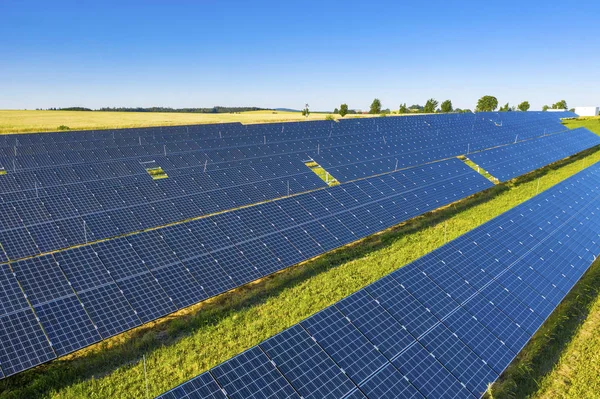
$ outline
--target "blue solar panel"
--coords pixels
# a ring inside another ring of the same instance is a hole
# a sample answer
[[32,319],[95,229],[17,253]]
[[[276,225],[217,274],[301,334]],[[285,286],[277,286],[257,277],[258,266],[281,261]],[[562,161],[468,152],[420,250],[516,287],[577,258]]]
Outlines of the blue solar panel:
[[357,385],[360,384],[388,363],[384,356],[334,307],[330,307],[305,320],[301,324],[319,344]]
[[277,398],[301,398],[292,387],[274,366],[262,350],[257,347],[255,347],[214,368],[211,372],[226,393],[228,397],[235,399],[276,397]]
[[55,353],[52,349],[48,340],[34,314],[30,308],[26,308],[9,314],[0,315],[0,363],[5,376],[12,375],[50,360],[56,357]]
[[471,160],[502,181],[506,181],[518,176],[600,144],[600,137],[587,129],[579,128],[567,132],[541,137],[533,140],[523,141],[514,144],[469,155]]
[[305,398],[326,398],[341,397],[352,392],[356,387],[351,381],[301,326],[297,325],[283,332],[264,342],[260,346],[301,396]]
[[[46,301],[32,303],[56,354],[60,355],[119,332],[313,257],[493,185],[457,159],[429,163],[465,153],[465,143],[474,151],[510,143],[514,134],[526,139],[564,130],[557,116],[529,113],[516,115],[491,114],[436,116],[306,124],[272,125],[243,126],[233,123],[223,133],[220,126],[130,130],[53,135],[21,135],[20,154],[15,156],[13,143],[0,138],[1,163],[16,166],[0,179],[0,197],[5,203],[0,221],[0,262],[14,261],[78,244],[92,243],[96,253],[88,249],[55,252],[58,266],[49,266],[48,271],[59,270],[71,287],[60,296],[50,295]],[[410,287],[400,295],[383,292],[387,315],[400,318],[414,337],[426,337],[431,320],[436,331],[457,330],[477,335],[477,340],[462,335],[452,341],[452,348],[465,356],[490,355],[489,364],[498,373],[511,355],[504,341],[516,352],[576,280],[585,272],[593,251],[564,239],[566,245],[546,237],[571,216],[555,198],[545,197],[506,222],[507,236],[481,235],[474,239],[478,247],[450,257],[461,261],[449,267],[472,290],[474,299],[449,299],[455,311],[437,296],[422,298]],[[325,189],[204,218],[136,238],[121,238],[103,243],[94,242],[214,212],[320,188]],[[355,181],[330,188],[303,163],[312,157],[342,182],[382,173],[389,174]],[[586,205],[593,197],[572,185],[563,185],[560,197],[568,198],[573,208]],[[359,395],[386,367],[386,363],[350,389],[348,397]],[[144,167],[159,164],[170,177],[154,182]],[[592,235],[600,225],[593,221],[579,225],[577,234]],[[531,269],[515,261],[532,245],[541,246],[530,253]],[[431,309],[431,319],[404,320],[426,308]],[[579,149],[570,140],[580,133],[547,136],[563,137],[571,152]],[[367,335],[350,322],[343,328],[370,342]],[[539,229],[515,244],[516,236],[533,224]],[[384,377],[398,385],[402,379],[388,368]],[[482,262],[487,264],[481,273],[464,269]],[[541,208],[549,218],[538,223],[536,216]],[[466,385],[472,392],[480,388],[469,381]],[[462,376],[459,365],[447,368]],[[420,283],[442,284],[428,277]],[[59,282],[58,276],[46,276],[48,282]],[[551,251],[540,243],[554,243]],[[471,315],[478,319],[474,322],[464,321]]]
[[[259,345],[303,397],[319,390],[318,397],[369,394],[383,397],[396,388],[408,395],[422,395],[426,397],[480,397],[519,352],[562,297],[594,261],[593,251],[600,249],[599,219],[600,166],[594,166],[506,213],[374,283]],[[315,372],[316,366],[307,360],[314,358],[316,352],[325,364],[332,360],[336,366],[326,368],[328,377],[319,380],[316,374],[304,379],[303,371]],[[517,256],[511,252],[509,243],[522,242],[534,233],[530,251]],[[541,198],[552,202],[561,212],[548,212],[549,207],[535,205]],[[348,376],[359,390],[348,384],[327,384],[331,380]],[[567,215],[557,229],[539,228],[562,218],[563,210]],[[524,216],[537,223],[518,222]],[[573,195],[556,195],[567,191]],[[346,386],[344,394],[337,391]],[[546,294],[553,293],[552,301]]]
[[212,399],[226,399],[227,397],[222,390],[217,384],[209,372],[202,374],[169,392],[158,397],[161,399],[195,399],[199,398]]

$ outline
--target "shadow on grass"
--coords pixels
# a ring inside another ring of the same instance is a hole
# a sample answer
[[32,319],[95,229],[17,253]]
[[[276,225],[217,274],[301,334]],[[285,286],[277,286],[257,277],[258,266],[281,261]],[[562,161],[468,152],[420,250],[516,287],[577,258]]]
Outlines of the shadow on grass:
[[[62,388],[90,379],[99,378],[120,368],[138,363],[142,356],[162,347],[171,345],[198,330],[216,325],[222,320],[237,312],[263,303],[287,289],[349,261],[360,258],[389,245],[403,236],[413,234],[440,223],[469,208],[489,201],[514,186],[522,183],[521,178],[498,185],[474,195],[464,200],[425,214],[382,232],[259,280],[180,311],[156,321],[109,339],[65,357],[5,379],[0,381],[0,398],[37,397],[47,395]],[[536,172],[524,176],[522,180],[529,181],[545,174],[550,170],[572,163],[595,151],[587,151],[577,156],[567,159]]]
[[536,393],[539,388],[540,381],[553,370],[564,350],[576,335],[579,328],[586,319],[592,306],[600,294],[600,259],[597,259],[572,290],[550,316],[526,346],[492,387],[491,392],[484,396],[489,399],[520,398],[526,398]]

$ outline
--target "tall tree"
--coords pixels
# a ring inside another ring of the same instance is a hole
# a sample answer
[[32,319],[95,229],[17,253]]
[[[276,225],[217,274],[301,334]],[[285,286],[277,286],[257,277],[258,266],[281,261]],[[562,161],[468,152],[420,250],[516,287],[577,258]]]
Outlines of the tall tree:
[[369,114],[377,114],[381,113],[381,102],[379,99],[375,98],[371,104]]
[[560,101],[552,105],[552,109],[562,109],[567,110],[568,108],[567,104],[565,100],[560,100]]
[[407,108],[406,103],[402,104],[401,104],[399,108],[399,114],[405,114],[409,113],[409,109]]
[[336,107],[333,112],[335,114],[339,114],[339,109]]
[[495,110],[498,106],[498,101],[496,97],[488,95],[486,95],[479,99],[477,104],[476,111],[477,112],[490,112]]
[[424,113],[434,113],[438,104],[438,101],[432,98],[428,100],[427,101],[423,110]]
[[547,111],[550,107],[548,105],[544,105],[542,108],[542,111]]
[[348,105],[344,103],[345,104],[341,104],[339,114],[343,117],[348,114]]
[[445,101],[441,103],[441,112],[446,113],[452,112],[453,110],[453,108],[451,100],[445,100]]
[[529,102],[528,101],[524,101],[518,105],[518,109],[521,111],[525,112],[529,110],[530,106]]

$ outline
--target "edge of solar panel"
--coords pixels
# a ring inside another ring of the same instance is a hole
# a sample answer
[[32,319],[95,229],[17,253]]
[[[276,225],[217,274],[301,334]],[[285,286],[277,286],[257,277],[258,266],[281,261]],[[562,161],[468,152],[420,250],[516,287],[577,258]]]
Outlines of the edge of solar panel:
[[[596,215],[596,220],[600,214],[600,207],[597,200],[600,196],[599,192],[600,188],[600,163],[597,163],[558,184],[510,210],[505,212],[485,223],[479,227],[466,233],[454,240],[433,251],[390,274],[382,278],[351,295],[341,300],[310,317],[264,341],[251,349],[259,348],[268,353],[268,349],[262,347],[267,343],[278,337],[288,334],[295,329],[303,329],[308,333],[306,323],[316,317],[327,317],[320,315],[324,315],[328,312],[336,312],[339,308],[339,304],[363,292],[367,293],[366,295],[370,297],[380,306],[377,296],[372,296],[369,292],[374,286],[379,285],[383,282],[390,279],[395,279],[399,291],[401,286],[404,291],[403,281],[400,276],[404,274],[421,271],[419,274],[423,274],[428,282],[439,289],[444,293],[443,287],[439,285],[440,281],[429,276],[417,265],[424,260],[436,255],[438,252],[442,252],[451,247],[457,242],[463,242],[480,231],[485,231],[487,226],[494,228],[502,225],[503,220],[509,224],[513,222],[512,218],[523,210],[528,208],[532,209],[531,204],[545,201],[549,198],[555,198],[558,202],[559,195],[564,191],[572,190],[574,186],[579,192],[571,193],[573,196],[579,194],[580,198],[585,198],[586,194],[589,197],[585,203],[573,212],[572,212],[568,218],[545,236],[544,241],[540,241],[532,250],[537,250],[545,241],[551,237],[557,238],[553,234],[563,234],[562,229],[566,228],[567,231],[573,231],[568,228],[573,229],[573,225],[577,226],[580,230],[585,230],[579,226],[581,224],[580,219],[574,218],[581,214],[591,206],[595,206],[598,211]],[[593,254],[588,248],[587,250],[592,257],[585,261],[584,268],[574,275],[575,279],[571,281],[571,284],[567,290],[562,292],[563,295],[561,300],[569,293],[597,258],[597,255],[600,255],[600,242],[595,242],[596,237],[600,237],[600,233],[591,230],[587,233],[592,243],[596,243],[594,249],[599,252]],[[528,334],[529,336],[525,342],[516,350],[508,352],[513,355],[504,359],[501,364],[503,366],[497,371],[496,376],[493,381],[484,381],[485,385],[494,382],[498,375],[500,375],[518,354],[531,338],[541,327],[552,312],[549,312],[542,320],[535,329]],[[329,352],[325,348],[325,352],[331,356],[335,356],[336,351],[341,351],[348,350],[348,347],[352,342],[342,339],[337,331],[337,343],[331,348]],[[491,281],[495,281],[503,272],[512,273],[511,269],[520,262],[524,258],[524,254],[514,262],[509,264],[500,274],[491,277]],[[439,394],[429,393],[424,393],[421,389],[427,389],[427,386],[417,382],[417,389],[419,389],[421,394],[425,394],[426,397],[440,397]],[[555,216],[551,215],[546,215],[544,209],[536,210],[542,217],[539,223],[545,223],[544,217],[552,220]],[[455,272],[460,278],[460,274],[450,265],[444,264],[444,269],[448,269],[450,273]],[[525,226],[534,231],[539,228],[532,223],[528,221]],[[309,336],[314,342],[320,345],[322,340],[309,333]],[[438,325],[444,325],[444,319],[453,313],[448,313],[448,316],[441,317],[437,320]],[[369,334],[363,329],[355,325],[354,326],[357,332],[362,332],[366,336]],[[354,361],[359,361],[364,365],[367,360],[362,356],[354,359]],[[475,396],[482,396],[485,392],[485,388],[484,391],[469,393]],[[164,394],[160,395],[159,398],[169,398],[170,390]],[[350,318],[346,315],[346,321],[352,325],[354,317]],[[186,386],[189,382],[185,382],[174,389],[181,389]],[[593,194],[592,196],[585,190],[590,191],[590,179],[592,185],[596,186],[591,190]],[[457,302],[456,309],[464,309],[463,304]],[[475,320],[485,327],[487,325],[473,316]],[[592,221],[593,226],[597,227],[600,221]],[[416,342],[420,342],[420,338],[427,335],[426,334],[415,338]],[[312,379],[316,385],[319,381],[314,375]],[[570,206],[570,198],[566,198],[566,202],[569,202],[567,208],[574,208]],[[371,342],[376,351],[380,350],[375,344],[375,342]],[[400,320],[395,320],[406,330],[408,329],[402,324]],[[463,333],[458,330],[455,331],[460,334],[460,338],[464,337]],[[573,242],[578,243],[583,237],[579,237]],[[477,289],[477,295],[480,295],[483,289]],[[360,382],[354,381],[354,382],[360,390]],[[347,371],[342,370],[345,376],[348,372],[352,373],[352,370]],[[381,307],[389,312],[389,308],[384,305]],[[525,300],[523,297],[515,296],[518,300]],[[523,234],[527,235],[529,230],[523,230]],[[286,376],[286,370],[279,370]],[[388,359],[391,365],[395,365],[393,361]],[[502,342],[500,335],[495,337]],[[274,365],[279,368],[279,364],[275,361]],[[458,380],[464,388],[465,383]],[[414,384],[415,380],[406,379]],[[410,327],[409,328],[409,333],[414,334]],[[489,364],[482,358],[484,364]],[[288,379],[294,386],[294,381]],[[498,305],[491,302],[494,307]],[[558,306],[559,301],[552,310]],[[454,334],[455,337],[459,338],[455,332]],[[424,306],[425,302],[419,302]],[[394,319],[394,313],[390,313],[392,316]],[[516,324],[518,328],[523,328],[517,324]],[[434,359],[438,359],[438,356],[434,356]],[[427,309],[428,313],[433,310]],[[544,293],[536,291],[541,295]],[[575,253],[574,254],[581,257],[579,254]],[[345,312],[341,312],[343,317]],[[475,266],[476,269],[481,266]],[[451,295],[447,294],[450,299]],[[289,360],[289,356],[285,357]],[[377,370],[381,370],[380,366]],[[587,240],[584,244],[587,245]],[[422,313],[427,315],[427,312]],[[465,397],[470,396],[465,394]],[[554,280],[547,280],[551,282]],[[419,315],[412,315],[411,317],[415,316]],[[517,323],[516,320],[512,322]],[[497,334],[495,332],[492,336]],[[337,365],[341,368],[343,366]],[[400,328],[398,331],[402,331]],[[534,312],[533,308],[531,311]],[[586,217],[585,219],[590,219]],[[566,223],[571,222],[571,224]],[[558,242],[562,244],[559,240]],[[477,355],[482,357],[482,355]]]
[[[474,153],[467,156],[471,161],[480,166],[493,176],[502,181],[506,181],[584,151],[600,145],[600,136],[582,127],[575,129],[540,137]],[[540,147],[549,148],[550,153],[540,153]],[[501,155],[506,156],[502,161],[493,159]],[[514,167],[518,163],[527,163],[519,168]],[[529,148],[532,152],[526,153]]]

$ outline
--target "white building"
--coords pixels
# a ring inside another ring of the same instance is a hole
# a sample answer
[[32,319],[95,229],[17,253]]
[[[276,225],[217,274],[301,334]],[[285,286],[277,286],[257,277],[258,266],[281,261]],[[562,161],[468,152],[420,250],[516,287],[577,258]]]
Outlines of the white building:
[[579,116],[598,116],[599,114],[599,107],[591,107],[587,106],[589,107],[575,107],[575,113]]

